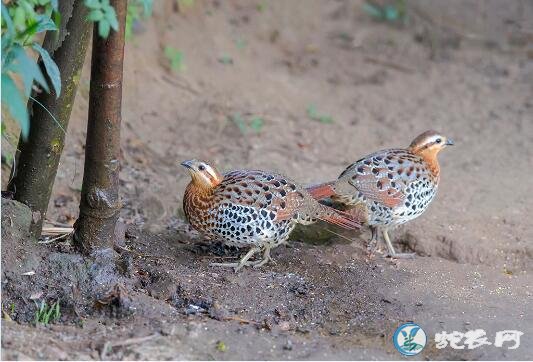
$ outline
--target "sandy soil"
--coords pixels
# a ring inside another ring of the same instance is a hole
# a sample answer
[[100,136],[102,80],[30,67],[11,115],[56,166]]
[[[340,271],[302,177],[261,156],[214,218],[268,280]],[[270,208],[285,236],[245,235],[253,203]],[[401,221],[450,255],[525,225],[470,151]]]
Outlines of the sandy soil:
[[[398,359],[390,338],[399,324],[411,320],[421,325],[432,340],[435,332],[484,328],[491,341],[497,330],[516,329],[525,332],[519,350],[485,346],[471,351],[437,350],[431,341],[418,359],[532,359],[533,261],[533,182],[533,6],[527,1],[509,2],[505,8],[498,1],[427,2],[409,1],[408,22],[404,26],[374,22],[362,11],[360,1],[264,2],[195,1],[194,6],[176,12],[171,2],[158,2],[152,19],[139,25],[126,50],[123,119],[122,220],[129,227],[120,262],[98,285],[84,286],[102,266],[72,254],[66,243],[35,247],[24,233],[25,226],[4,217],[25,215],[23,210],[2,216],[2,308],[16,304],[13,322],[2,320],[2,358],[16,359],[135,359]],[[366,233],[322,242],[298,240],[273,252],[277,264],[237,273],[207,266],[210,261],[223,256],[220,248],[201,244],[182,219],[181,197],[189,176],[178,164],[186,158],[205,158],[227,171],[234,168],[261,168],[279,171],[306,184],[335,178],[349,163],[376,149],[406,146],[416,134],[432,127],[453,138],[458,146],[445,150],[440,157],[442,173],[438,196],[423,216],[391,233],[399,247],[419,254],[415,260],[392,261],[381,257],[368,261],[364,252]],[[49,219],[70,223],[76,219],[82,177],[89,66],[85,66],[48,215]],[[63,318],[49,327],[35,327],[30,323],[34,307],[30,296],[40,293],[44,300],[62,299]],[[173,72],[163,52],[167,45],[184,52],[183,70]],[[334,121],[326,123],[311,119],[306,109],[311,105]],[[110,302],[97,309],[93,292]],[[20,276],[25,266],[39,272],[33,276]],[[115,284],[123,285],[121,293],[108,293]],[[264,122],[259,128],[250,125],[257,116]]]

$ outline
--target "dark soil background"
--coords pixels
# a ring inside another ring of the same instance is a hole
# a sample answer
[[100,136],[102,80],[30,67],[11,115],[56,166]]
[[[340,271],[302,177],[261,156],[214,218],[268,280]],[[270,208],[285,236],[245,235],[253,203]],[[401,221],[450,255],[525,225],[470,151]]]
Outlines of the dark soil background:
[[[407,1],[407,23],[376,22],[363,11],[363,1],[196,1],[178,8],[173,1],[156,2],[153,17],[136,25],[134,37],[127,43],[124,81],[121,190],[124,205],[115,250],[102,251],[95,260],[76,255],[67,239],[43,245],[28,237],[29,209],[10,200],[2,200],[2,359],[400,359],[390,339],[398,325],[409,320],[421,324],[430,339],[427,347],[416,359],[532,359],[533,261],[533,146],[533,4],[528,1]],[[293,242],[272,251],[276,263],[236,273],[207,264],[239,255],[214,244],[207,244],[185,223],[181,209],[182,193],[190,177],[178,164],[188,158],[207,158],[224,171],[236,168],[259,168],[278,171],[307,184],[335,178],[347,165],[366,154],[382,148],[407,146],[413,137],[427,129],[436,129],[457,141],[440,155],[442,173],[438,196],[422,217],[390,233],[399,249],[416,251],[416,259],[393,261],[379,254],[369,261],[364,246],[369,233],[314,236],[314,232],[295,234]],[[47,219],[71,225],[77,217],[82,176],[90,67],[87,58]],[[490,342],[497,331],[515,329],[525,333],[517,350],[487,346],[471,350],[436,349],[433,340],[436,332],[485,328]],[[61,303],[62,319],[48,326],[34,326],[35,300]],[[183,69],[172,70],[163,50],[170,46],[183,52]],[[308,115],[311,104],[328,119],[323,123]],[[2,165],[2,186],[6,184],[10,172]],[[5,141],[1,152],[13,151]]]

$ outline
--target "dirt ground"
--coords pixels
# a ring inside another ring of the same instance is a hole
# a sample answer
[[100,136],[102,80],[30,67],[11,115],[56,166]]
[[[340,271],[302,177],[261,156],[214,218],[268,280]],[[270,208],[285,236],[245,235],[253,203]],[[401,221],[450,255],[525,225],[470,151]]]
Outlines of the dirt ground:
[[[415,359],[533,359],[533,221],[533,4],[526,1],[408,1],[405,25],[373,21],[363,9],[363,1],[196,1],[190,6],[177,9],[172,1],[156,2],[153,17],[136,25],[133,39],[127,43],[124,72],[122,192],[124,207],[120,218],[128,230],[115,251],[104,251],[94,260],[75,255],[68,241],[37,245],[27,236],[28,210],[11,201],[2,200],[2,359],[400,359],[390,339],[396,328],[406,320],[420,324],[430,338],[427,346]],[[207,265],[236,252],[203,243],[184,221],[180,201],[189,176],[178,164],[188,158],[208,159],[225,171],[237,168],[274,169],[306,184],[333,179],[350,163],[373,150],[408,145],[412,138],[426,129],[437,129],[457,142],[440,155],[442,173],[438,195],[423,216],[391,232],[397,248],[417,252],[416,259],[394,261],[379,255],[369,261],[364,250],[368,232],[321,240],[301,237],[272,251],[276,263],[236,273]],[[77,217],[82,177],[90,66],[86,61],[47,218],[71,225]],[[436,349],[434,333],[485,329],[490,342],[500,330],[519,330],[524,333],[518,350],[485,346],[471,350]],[[34,300],[51,302],[60,299],[62,319],[47,327],[33,325]],[[182,68],[172,70],[163,50],[168,46],[183,52]],[[2,186],[9,176],[3,164]],[[10,151],[4,141],[1,152]]]

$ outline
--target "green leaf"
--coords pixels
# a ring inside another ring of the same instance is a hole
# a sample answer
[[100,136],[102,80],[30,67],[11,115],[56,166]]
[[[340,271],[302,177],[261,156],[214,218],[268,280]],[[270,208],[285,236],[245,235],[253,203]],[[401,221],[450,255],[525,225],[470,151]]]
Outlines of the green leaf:
[[18,1],[18,5],[24,8],[25,14],[26,12],[26,17],[27,19],[31,19],[35,18],[36,14],[34,8],[34,4],[31,4],[27,1]]
[[363,5],[363,10],[368,14],[373,17],[378,18],[383,18],[383,12],[381,8],[376,5],[369,3],[365,2]]
[[85,0],[85,6],[90,9],[99,9],[101,8],[101,4],[99,0]]
[[219,62],[223,64],[228,65],[233,64],[233,60],[230,56],[226,55],[224,55],[219,58],[218,59]]
[[110,4],[102,4],[102,11],[105,13],[111,12],[113,8]]
[[319,114],[315,105],[314,104],[310,104],[307,108],[307,114],[309,118],[315,121],[317,121],[321,123],[333,123],[333,119],[331,116]]
[[16,72],[20,74],[23,79],[24,87],[26,96],[29,96],[33,82],[34,80],[40,84],[47,92],[49,92],[49,88],[47,83],[39,67],[34,60],[30,58],[22,47],[17,45],[14,49],[16,58],[16,62],[13,66],[13,68]]
[[8,33],[12,36],[13,36],[15,31],[13,22],[6,7],[2,1],[1,3],[1,12],[2,18],[5,22],[8,30]]
[[7,108],[12,117],[18,122],[20,126],[23,139],[27,139],[29,132],[29,118],[25,102],[22,100],[20,93],[12,79],[6,74],[1,74],[1,82],[2,102]]
[[53,13],[54,23],[55,24],[57,29],[59,29],[61,22],[61,14],[57,11],[56,11]]
[[56,98],[58,98],[61,92],[61,79],[60,72],[58,67],[47,51],[38,44],[34,43],[33,48],[38,51],[40,55],[48,75],[56,93]]
[[153,5],[153,0],[141,0],[143,4],[144,14],[144,16],[148,17],[151,16]]
[[37,25],[35,33],[40,33],[44,31],[52,30],[54,31],[58,30],[55,23],[51,19],[44,16],[41,16]]
[[119,27],[119,24],[117,19],[116,16],[115,10],[112,8],[110,8],[108,12],[105,15],[105,16],[108,21],[110,25],[113,30],[118,31]]
[[390,5],[386,7],[385,8],[385,13],[384,11],[385,18],[386,20],[391,21],[395,21],[399,18],[399,14],[398,10],[395,6],[391,5]]
[[254,117],[251,121],[250,124],[250,128],[251,128],[256,132],[260,132],[264,124],[264,122],[262,118],[258,117]]
[[107,38],[109,34],[110,30],[110,25],[108,21],[104,19],[103,19],[99,21],[98,26],[99,35],[104,38]]
[[247,45],[245,40],[241,39],[240,39],[236,41],[235,44],[238,49],[244,49],[246,46]]
[[318,118],[318,113],[315,105],[314,104],[310,104],[307,108],[307,116],[308,114],[309,118],[314,119]]
[[247,132],[247,128],[246,124],[244,120],[239,113],[235,113],[234,115],[228,117],[230,121],[231,121],[236,124],[242,134],[246,134]]
[[12,40],[8,34],[7,33],[2,36],[1,42],[2,48],[1,60],[2,64],[2,73],[5,73],[10,70],[13,66],[13,62],[15,58],[15,55],[13,51],[12,44]]
[[28,26],[23,32],[18,35],[17,36],[18,39],[26,39],[36,34],[39,24],[38,22],[34,22]]
[[15,11],[13,17],[13,22],[16,28],[21,30],[25,28],[26,24],[26,15],[24,9],[20,6],[15,8]]
[[172,69],[180,71],[184,70],[184,56],[183,52],[172,47],[168,46],[166,46],[164,50],[164,52],[165,56],[169,59],[170,63]]
[[320,115],[317,120],[322,123],[324,123],[328,124],[333,123],[333,118],[330,116]]
[[414,335],[415,337],[417,333],[420,329],[419,327],[415,327],[411,329],[410,333],[410,337],[413,338],[414,338]]
[[87,20],[94,22],[97,22],[103,19],[104,15],[102,11],[98,9],[97,9],[90,11],[90,12],[87,17]]

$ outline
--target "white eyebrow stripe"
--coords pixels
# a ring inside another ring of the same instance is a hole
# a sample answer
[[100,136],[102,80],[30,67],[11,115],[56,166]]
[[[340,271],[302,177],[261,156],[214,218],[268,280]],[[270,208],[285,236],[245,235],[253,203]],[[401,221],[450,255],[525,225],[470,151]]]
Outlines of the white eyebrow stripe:
[[209,165],[205,164],[201,164],[205,167],[207,173],[209,173],[212,177],[216,179],[217,175],[213,168]]

